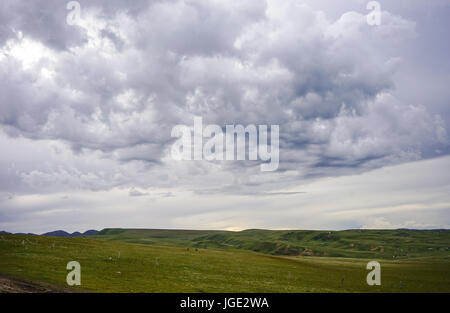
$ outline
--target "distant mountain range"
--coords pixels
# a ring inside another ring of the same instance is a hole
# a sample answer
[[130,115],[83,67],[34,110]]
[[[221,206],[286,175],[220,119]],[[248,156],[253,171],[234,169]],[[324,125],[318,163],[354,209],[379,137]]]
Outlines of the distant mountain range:
[[41,235],[43,236],[62,237],[71,237],[84,236],[95,235],[99,232],[96,230],[89,230],[83,233],[77,232],[69,233],[65,231],[61,230],[57,230],[57,231],[48,232]]
[[[57,231],[48,232],[40,235],[42,236],[61,237],[69,237],[86,236],[95,235],[99,232],[96,230],[90,230],[86,231],[83,233],[77,232],[69,233],[65,231],[61,230],[57,230]],[[24,234],[26,233],[15,233],[15,235],[35,235],[37,234],[30,233]],[[4,231],[0,231],[0,234],[11,234],[11,233]]]

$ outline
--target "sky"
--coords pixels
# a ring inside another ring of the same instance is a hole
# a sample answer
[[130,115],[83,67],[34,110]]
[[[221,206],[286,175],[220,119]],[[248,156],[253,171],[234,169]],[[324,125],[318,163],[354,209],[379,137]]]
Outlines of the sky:
[[[450,36],[450,0],[380,1],[381,15],[380,25],[368,25],[368,0],[254,0],[78,1],[81,15],[73,15],[75,8],[60,0],[1,0],[0,10],[0,231],[41,233],[59,229],[75,231],[113,227],[241,230],[251,228],[285,229],[414,228],[450,228],[450,88]],[[279,165],[276,171],[261,172],[260,161],[239,161],[175,160],[170,153],[174,142],[171,131],[176,125],[192,126],[196,117],[201,117],[206,125],[279,125]]]

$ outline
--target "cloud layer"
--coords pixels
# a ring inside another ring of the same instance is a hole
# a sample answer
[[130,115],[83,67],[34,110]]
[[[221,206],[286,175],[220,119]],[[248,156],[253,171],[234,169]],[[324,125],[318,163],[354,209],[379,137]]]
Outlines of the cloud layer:
[[[336,18],[325,9],[319,10],[311,3],[295,1],[205,1],[81,1],[81,22],[75,26],[66,25],[66,2],[57,0],[21,1],[4,0],[0,6],[0,127],[3,133],[0,142],[6,152],[1,157],[0,181],[3,197],[18,195],[93,190],[129,189],[129,195],[148,199],[147,189],[157,188],[189,190],[201,194],[263,194],[297,186],[312,179],[351,175],[386,166],[447,154],[449,150],[446,111],[429,103],[408,103],[396,93],[397,77],[404,67],[403,47],[419,37],[416,22],[387,11],[382,11],[382,25],[374,27],[367,24],[364,10],[343,12]],[[178,162],[170,158],[171,130],[177,124],[193,125],[194,116],[201,116],[206,124],[275,124],[280,125],[280,167],[276,173],[261,173],[257,162],[208,162],[204,161]]]

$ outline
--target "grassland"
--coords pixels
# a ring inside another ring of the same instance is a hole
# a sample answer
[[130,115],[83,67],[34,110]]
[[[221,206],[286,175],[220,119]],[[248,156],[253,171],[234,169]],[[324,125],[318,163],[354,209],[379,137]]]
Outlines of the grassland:
[[145,244],[171,245],[175,246],[201,248],[218,249],[248,250],[273,255],[302,256],[316,256],[358,258],[403,259],[419,257],[437,257],[450,255],[450,231],[446,230],[356,230],[334,231],[282,230],[246,230],[238,232],[222,231],[172,230],[135,229],[104,229],[94,238],[103,240]]
[[[229,247],[222,249],[200,248],[171,245],[133,243],[83,238],[65,238],[13,235],[1,235],[0,240],[0,273],[20,278],[64,287],[67,273],[66,264],[73,260],[80,262],[82,275],[82,290],[98,292],[450,292],[450,259],[447,252],[434,253],[430,250],[425,250],[431,255],[423,255],[406,259],[379,259],[382,269],[382,286],[368,286],[365,281],[368,271],[364,268],[368,260],[364,258],[343,258],[331,257],[271,255]],[[196,246],[195,239],[204,235],[193,233],[176,239],[172,236],[171,240],[192,241]],[[99,236],[114,236],[119,234],[110,233]],[[170,239],[163,236],[160,242],[165,242]]]

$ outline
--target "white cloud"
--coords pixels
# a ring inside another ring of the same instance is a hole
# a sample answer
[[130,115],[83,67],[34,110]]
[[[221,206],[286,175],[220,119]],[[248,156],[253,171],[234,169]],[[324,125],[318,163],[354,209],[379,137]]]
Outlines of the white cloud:
[[[281,196],[286,190],[324,178],[353,175],[395,164],[448,154],[449,144],[446,122],[448,109],[426,103],[443,97],[433,91],[423,96],[424,103],[406,102],[396,91],[398,72],[410,61],[404,48],[419,37],[420,24],[400,15],[395,5],[392,13],[384,7],[381,26],[367,26],[365,5],[360,1],[347,1],[343,9],[334,4],[320,2],[276,1],[134,1],[125,8],[123,1],[91,1],[82,5],[82,22],[76,27],[65,24],[66,6],[55,0],[29,2],[4,0],[0,9],[0,17],[4,22],[0,29],[0,109],[1,147],[8,147],[0,158],[0,183],[7,198],[28,195],[88,191],[129,190],[127,196],[145,192],[151,188],[162,188],[161,194],[171,195],[171,189],[179,189],[197,196],[216,196],[261,195],[276,192]],[[276,173],[260,173],[258,162],[176,162],[170,158],[171,128],[178,124],[192,125],[194,115],[201,116],[207,124],[280,124],[280,168]],[[425,4],[415,0],[410,6],[421,9]]]
[[426,224],[415,221],[407,221],[403,223],[399,224],[393,224],[386,219],[387,218],[380,217],[376,218],[368,224],[362,226],[361,228],[364,229],[398,229],[402,228],[417,229],[426,229],[437,228],[439,227],[435,224]]

